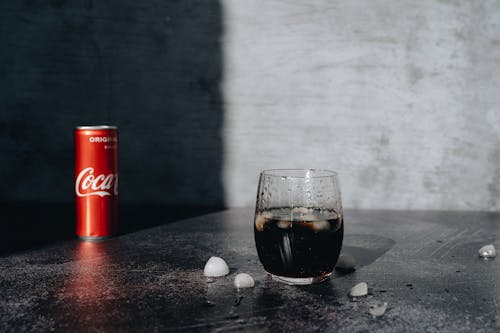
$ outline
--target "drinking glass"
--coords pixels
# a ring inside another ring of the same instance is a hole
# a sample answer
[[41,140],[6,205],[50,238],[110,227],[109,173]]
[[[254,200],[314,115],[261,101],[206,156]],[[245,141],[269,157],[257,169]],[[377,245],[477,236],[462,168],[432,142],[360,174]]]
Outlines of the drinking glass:
[[274,169],[261,172],[259,181],[256,204],[254,224],[255,242],[259,258],[265,270],[276,280],[290,284],[305,284],[318,283],[327,279],[332,273],[337,261],[342,246],[343,236],[343,215],[339,183],[337,173],[326,170],[304,169]]

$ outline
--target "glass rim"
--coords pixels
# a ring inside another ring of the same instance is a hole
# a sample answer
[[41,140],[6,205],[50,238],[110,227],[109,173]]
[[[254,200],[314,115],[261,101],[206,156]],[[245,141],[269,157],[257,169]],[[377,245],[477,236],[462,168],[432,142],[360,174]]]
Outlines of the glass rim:
[[[262,176],[279,177],[294,178],[298,179],[307,178],[324,178],[337,177],[338,173],[337,172],[325,169],[308,169],[292,168],[287,169],[269,169],[261,171],[260,173]],[[310,173],[308,176],[308,171]]]

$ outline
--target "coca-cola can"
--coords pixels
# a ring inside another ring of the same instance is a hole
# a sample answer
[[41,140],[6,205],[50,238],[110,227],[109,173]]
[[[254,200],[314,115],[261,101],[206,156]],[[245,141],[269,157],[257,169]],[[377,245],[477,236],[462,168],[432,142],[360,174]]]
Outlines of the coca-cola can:
[[116,126],[80,126],[75,129],[74,135],[75,141],[75,180],[74,184],[76,207],[76,235],[86,240],[97,240],[109,237],[117,232],[118,224],[118,132]]

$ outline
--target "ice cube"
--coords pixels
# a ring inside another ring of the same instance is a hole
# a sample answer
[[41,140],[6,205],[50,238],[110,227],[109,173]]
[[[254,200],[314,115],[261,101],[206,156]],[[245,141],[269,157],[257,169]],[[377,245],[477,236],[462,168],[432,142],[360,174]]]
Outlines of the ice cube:
[[253,277],[246,273],[240,273],[238,274],[237,274],[234,280],[234,284],[237,289],[248,288],[254,287],[255,283]]
[[271,212],[267,211],[261,211],[263,212],[256,213],[255,220],[255,226],[258,232],[259,231],[263,231],[265,226],[268,221],[273,219],[273,215]]
[[312,222],[312,229],[317,232],[324,231],[326,231],[330,229],[330,224],[328,221],[324,220],[322,220],[318,221]]
[[350,289],[349,295],[352,297],[357,297],[366,296],[368,292],[368,287],[366,282],[363,282],[359,283]]
[[227,275],[229,272],[229,268],[227,264],[222,258],[218,257],[212,256],[207,262],[204,268],[204,275],[208,277],[219,277]]
[[266,223],[266,217],[260,214],[257,214],[255,218],[255,226],[258,232],[259,231],[263,231],[265,223]]
[[495,245],[490,244],[482,247],[481,248],[479,251],[479,256],[486,259],[492,258],[496,257],[496,250],[494,246]]
[[374,318],[379,317],[385,314],[387,307],[387,302],[382,302],[384,303],[379,303],[371,306],[369,310],[370,313]]

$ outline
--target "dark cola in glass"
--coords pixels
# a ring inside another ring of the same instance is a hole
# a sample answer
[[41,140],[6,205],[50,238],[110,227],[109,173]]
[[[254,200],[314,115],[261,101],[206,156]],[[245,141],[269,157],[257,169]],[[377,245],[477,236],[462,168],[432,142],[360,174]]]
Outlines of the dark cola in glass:
[[275,279],[290,284],[307,284],[321,282],[327,279],[333,271],[341,250],[343,238],[343,219],[339,188],[336,174],[330,171],[318,170],[269,170],[261,173],[254,224],[255,242],[259,258],[265,270]]
[[255,239],[257,250],[260,260],[266,271],[274,275],[292,278],[326,277],[330,275],[335,266],[342,246],[343,234],[343,228],[342,217],[333,210],[318,210],[303,208],[298,208],[308,213],[293,213],[294,209],[274,209],[264,211],[256,215],[254,227],[255,231]]

